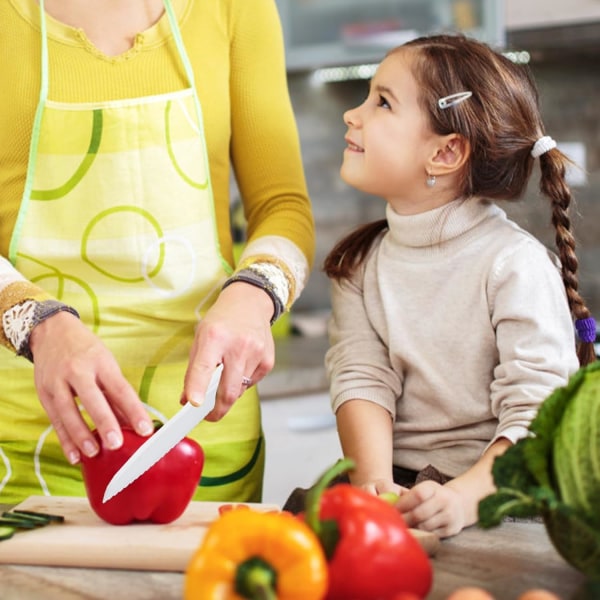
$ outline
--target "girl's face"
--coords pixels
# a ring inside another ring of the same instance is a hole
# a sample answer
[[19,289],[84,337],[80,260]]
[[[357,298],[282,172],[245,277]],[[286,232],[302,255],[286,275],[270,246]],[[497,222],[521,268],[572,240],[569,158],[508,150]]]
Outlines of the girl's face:
[[345,182],[366,193],[380,196],[386,199],[399,214],[416,214],[445,203],[440,201],[439,196],[426,186],[427,170],[427,160],[436,154],[436,150],[440,137],[431,131],[426,115],[418,104],[418,87],[410,68],[413,58],[410,51],[399,50],[384,58],[371,82],[368,96],[362,104],[344,113],[344,120],[348,128],[345,139],[347,144],[340,173]]

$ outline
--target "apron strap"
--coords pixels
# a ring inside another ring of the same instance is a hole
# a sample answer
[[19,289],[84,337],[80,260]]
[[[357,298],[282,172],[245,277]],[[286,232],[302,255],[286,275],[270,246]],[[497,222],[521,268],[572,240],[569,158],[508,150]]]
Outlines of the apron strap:
[[[186,51],[171,0],[163,0],[166,12],[177,49],[184,68],[189,85],[194,91],[194,102],[198,121],[198,125],[201,129],[202,137],[204,140],[204,124],[202,111],[196,88],[194,73]],[[208,168],[208,163],[205,164],[206,168]]]
[[46,100],[48,93],[48,51],[47,38],[46,17],[44,5],[44,0],[39,0],[40,12],[41,45],[41,78],[40,99],[40,103]]
[[195,88],[195,84],[193,70],[186,52],[181,35],[175,14],[172,5],[171,0],[164,0],[165,9],[179,54],[183,64],[190,87]]

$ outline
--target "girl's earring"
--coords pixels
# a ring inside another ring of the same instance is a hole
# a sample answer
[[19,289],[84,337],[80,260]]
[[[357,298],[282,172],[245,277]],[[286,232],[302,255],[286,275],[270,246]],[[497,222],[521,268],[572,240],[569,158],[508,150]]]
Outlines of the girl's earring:
[[435,186],[436,180],[436,179],[435,175],[429,174],[427,176],[426,183],[427,187],[431,188]]

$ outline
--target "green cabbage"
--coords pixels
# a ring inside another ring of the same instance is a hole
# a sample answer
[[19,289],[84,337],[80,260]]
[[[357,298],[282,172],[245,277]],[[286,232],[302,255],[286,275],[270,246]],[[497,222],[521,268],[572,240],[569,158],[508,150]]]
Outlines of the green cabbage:
[[493,474],[497,491],[479,502],[479,525],[484,528],[497,526],[505,516],[520,517],[541,516],[551,541],[561,556],[574,567],[591,579],[600,579],[600,361],[582,368],[573,375],[566,386],[557,389],[544,401],[530,427],[530,435],[517,443],[494,461]]

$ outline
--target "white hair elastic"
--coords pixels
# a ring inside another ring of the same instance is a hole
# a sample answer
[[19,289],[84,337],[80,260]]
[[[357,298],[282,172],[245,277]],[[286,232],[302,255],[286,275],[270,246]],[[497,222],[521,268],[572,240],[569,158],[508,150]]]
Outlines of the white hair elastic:
[[552,149],[556,148],[557,144],[553,138],[549,136],[543,136],[536,141],[531,151],[531,155],[534,159],[538,157]]
[[438,104],[439,108],[444,109],[451,107],[464,101],[472,96],[472,91],[464,91],[462,92],[456,93],[443,97],[438,100]]

